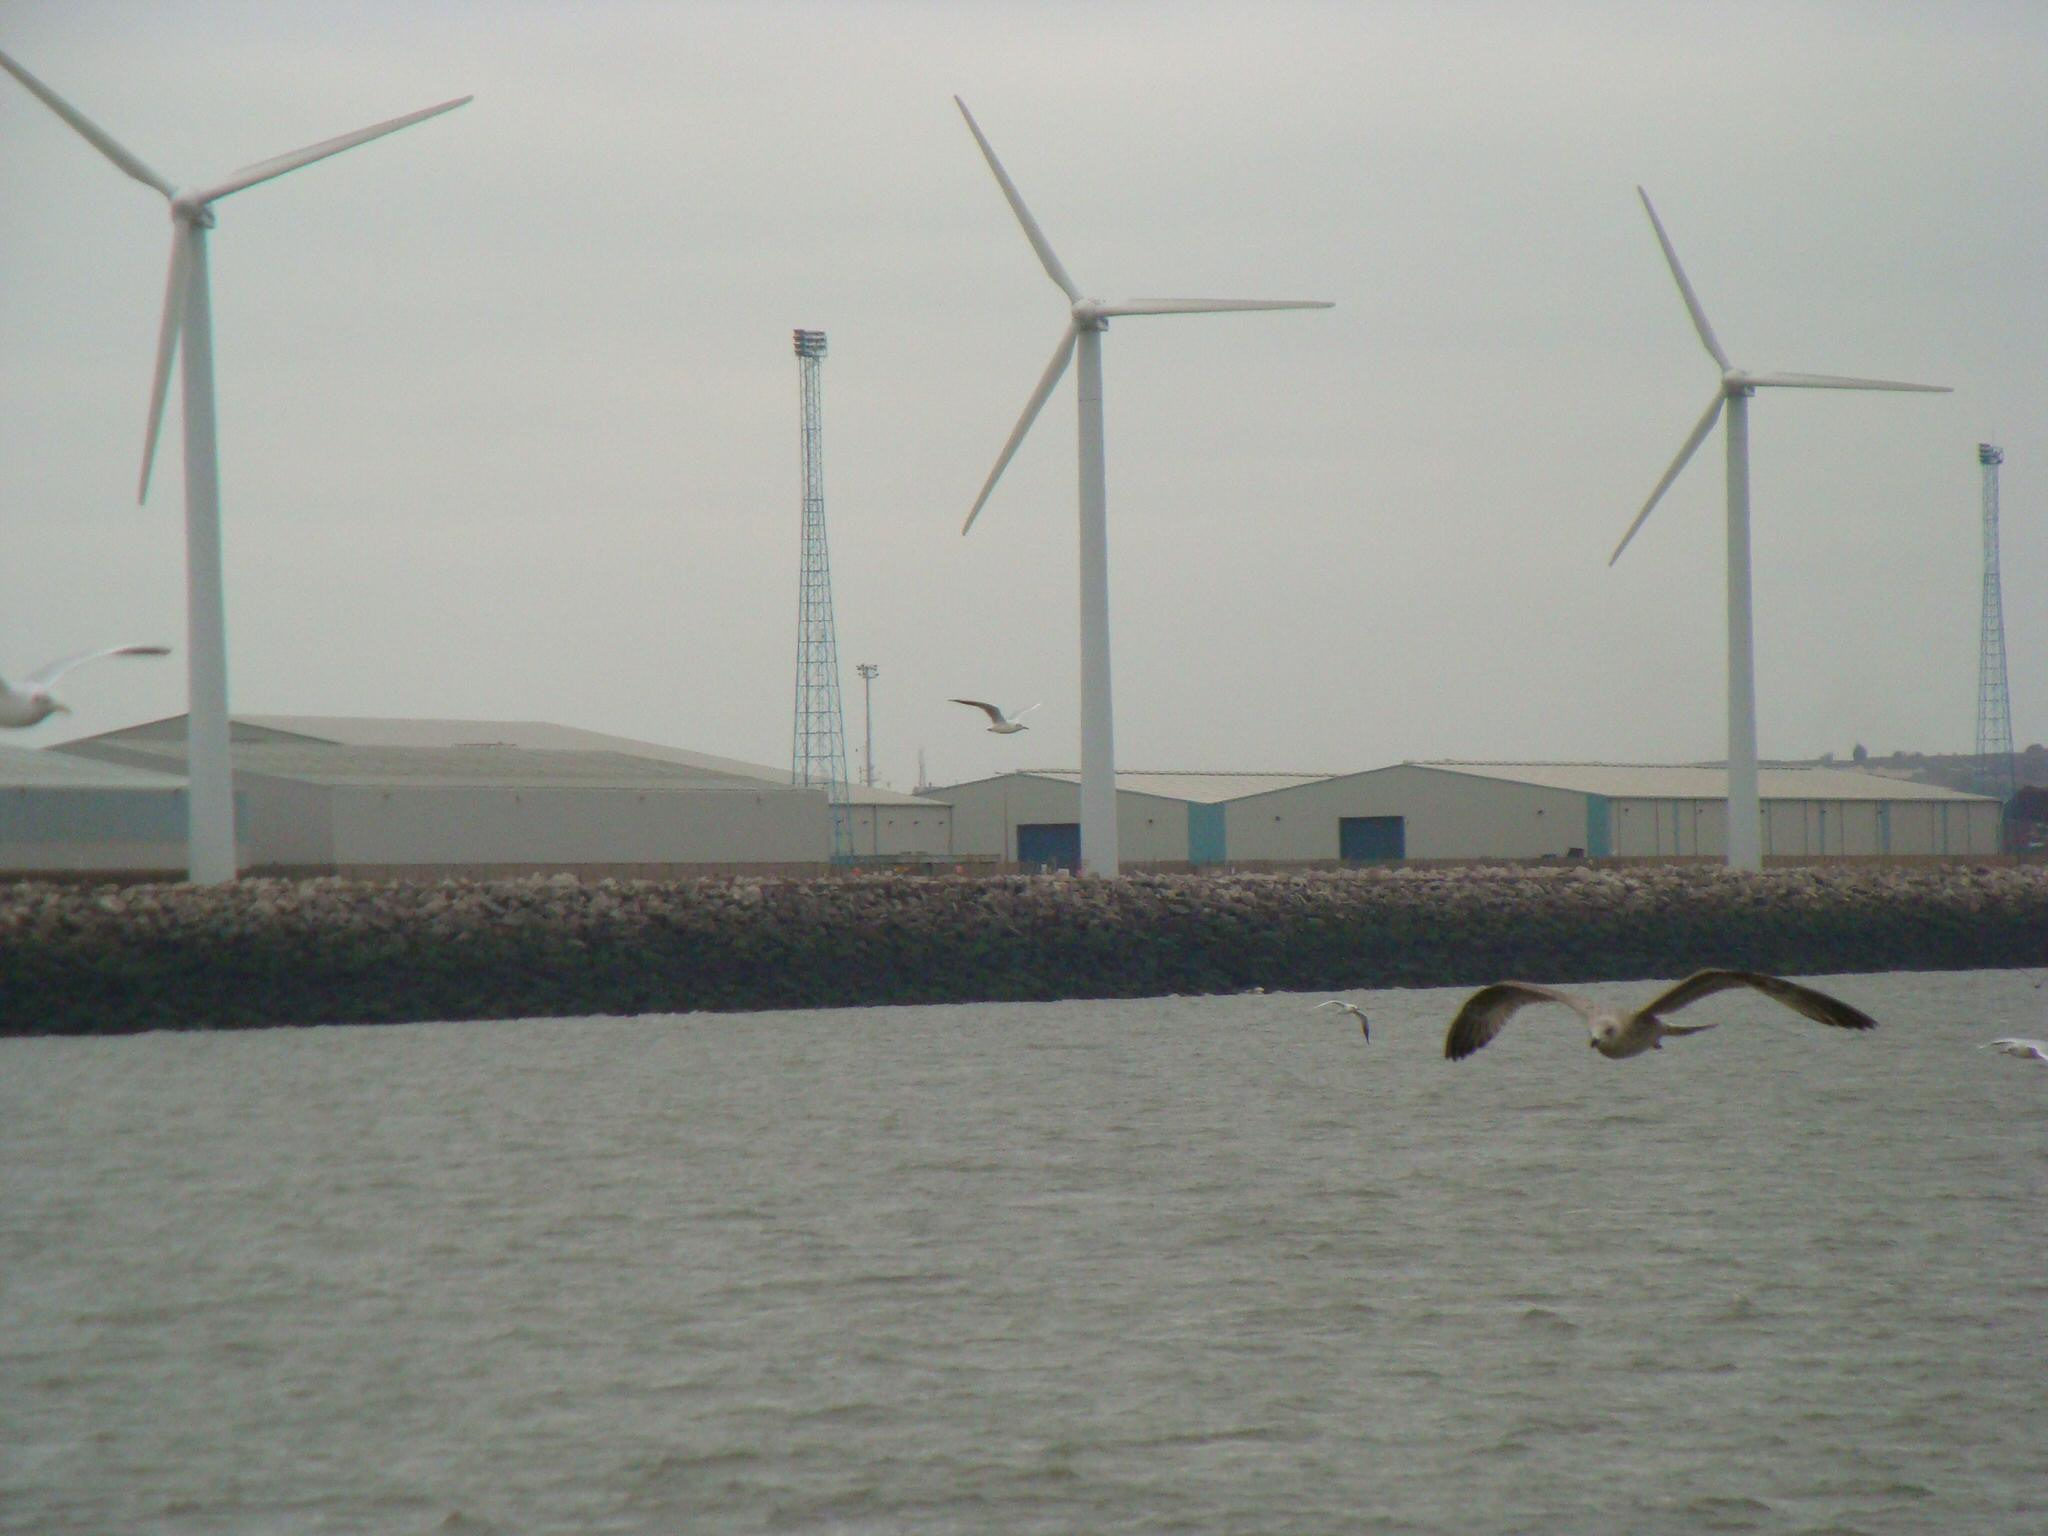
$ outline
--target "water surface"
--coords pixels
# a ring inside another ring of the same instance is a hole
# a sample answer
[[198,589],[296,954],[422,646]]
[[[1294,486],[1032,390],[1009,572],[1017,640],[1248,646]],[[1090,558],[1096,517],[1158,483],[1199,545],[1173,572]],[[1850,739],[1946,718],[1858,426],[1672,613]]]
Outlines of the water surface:
[[1460,991],[1352,993],[1373,1015],[1373,1043],[1313,997],[1270,996],[0,1041],[0,1529],[51,1533],[349,1532],[2014,1531],[2048,1530],[2043,1414],[2048,1069],[1972,1049],[1995,1034],[2048,1034],[2036,972],[1823,978],[1885,1024],[1870,1037],[1826,1030],[1739,993],[1687,1012],[1726,1026],[1631,1062],[1599,1059],[1567,1013],[1529,1012],[1473,1061],[1445,1063],[1441,1035]]

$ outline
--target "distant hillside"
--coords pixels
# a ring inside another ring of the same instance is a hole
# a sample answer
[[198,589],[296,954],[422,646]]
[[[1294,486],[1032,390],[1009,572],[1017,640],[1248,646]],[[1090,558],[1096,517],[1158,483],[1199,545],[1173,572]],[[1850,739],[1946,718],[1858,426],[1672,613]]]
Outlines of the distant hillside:
[[[1973,793],[1978,789],[1978,758],[1973,754],[1934,754],[1914,752],[1869,753],[1859,745],[1846,760],[1827,754],[1814,762],[1820,765],[1848,767],[1918,783]],[[2048,745],[2033,743],[2014,755],[2014,767],[2018,787],[2048,788]]]

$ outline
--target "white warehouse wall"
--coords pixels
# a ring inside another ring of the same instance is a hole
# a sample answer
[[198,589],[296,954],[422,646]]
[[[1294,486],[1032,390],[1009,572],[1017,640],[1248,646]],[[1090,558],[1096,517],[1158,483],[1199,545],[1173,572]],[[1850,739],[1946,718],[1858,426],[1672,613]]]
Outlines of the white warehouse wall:
[[1232,863],[1334,861],[1340,857],[1339,822],[1344,817],[1402,816],[1408,859],[1534,858],[1563,855],[1587,844],[1586,798],[1583,794],[1404,764],[1239,799],[1226,804],[1227,860]]
[[1700,856],[1725,858],[1726,799],[1615,799],[1611,801],[1611,849],[1614,856],[1651,858]]
[[576,864],[826,864],[831,852],[830,812],[823,793],[606,789],[496,788],[402,785],[332,787],[333,862],[342,869],[355,865]]
[[239,771],[235,775],[236,819],[241,867],[324,868],[336,863],[332,786]]
[[[1079,821],[1079,787],[1075,783],[1021,772],[927,791],[930,797],[953,805],[953,853],[1014,863],[1017,859],[1017,826],[1024,824],[1071,824]],[[1124,864],[1185,863],[1189,858],[1187,802],[1121,790],[1117,795],[1119,860]]]
[[944,858],[954,853],[953,814],[947,806],[935,803],[912,804],[862,803],[845,807],[849,816],[852,852],[857,856],[876,857],[900,856]]
[[176,871],[186,867],[185,796],[182,786],[153,790],[93,787],[8,786],[0,789],[0,868],[9,871]]

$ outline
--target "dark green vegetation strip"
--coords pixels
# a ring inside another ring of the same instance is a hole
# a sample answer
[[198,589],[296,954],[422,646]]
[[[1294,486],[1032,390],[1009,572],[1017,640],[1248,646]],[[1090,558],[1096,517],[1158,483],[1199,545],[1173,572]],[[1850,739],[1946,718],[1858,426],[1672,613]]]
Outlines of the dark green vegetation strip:
[[1050,878],[869,876],[825,880],[577,881],[570,877],[434,884],[251,880],[224,887],[19,885],[0,888],[0,1034],[117,1033],[145,1030],[1157,995],[1179,993],[1478,984],[1508,976],[1559,982],[1676,976],[1712,964],[1796,974],[2048,965],[2048,867],[1945,867],[1777,870],[1747,878],[1698,867],[1397,869],[1335,873],[1141,876],[1110,882]]

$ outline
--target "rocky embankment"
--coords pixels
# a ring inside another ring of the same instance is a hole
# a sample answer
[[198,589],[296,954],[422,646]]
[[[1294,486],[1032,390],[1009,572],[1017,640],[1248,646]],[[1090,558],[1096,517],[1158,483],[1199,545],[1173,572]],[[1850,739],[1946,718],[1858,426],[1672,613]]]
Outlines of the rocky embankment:
[[563,877],[433,884],[254,879],[223,887],[22,884],[0,888],[0,1034],[115,1033],[155,1029],[1102,997],[1233,991],[1476,984],[1509,975],[1555,981],[1675,976],[1708,964],[1797,973],[2048,965],[2048,866],[1782,869],[1749,878],[1698,867],[1398,869],[1318,873],[1138,876],[1109,882],[1037,877],[854,876],[811,880],[593,881]]

